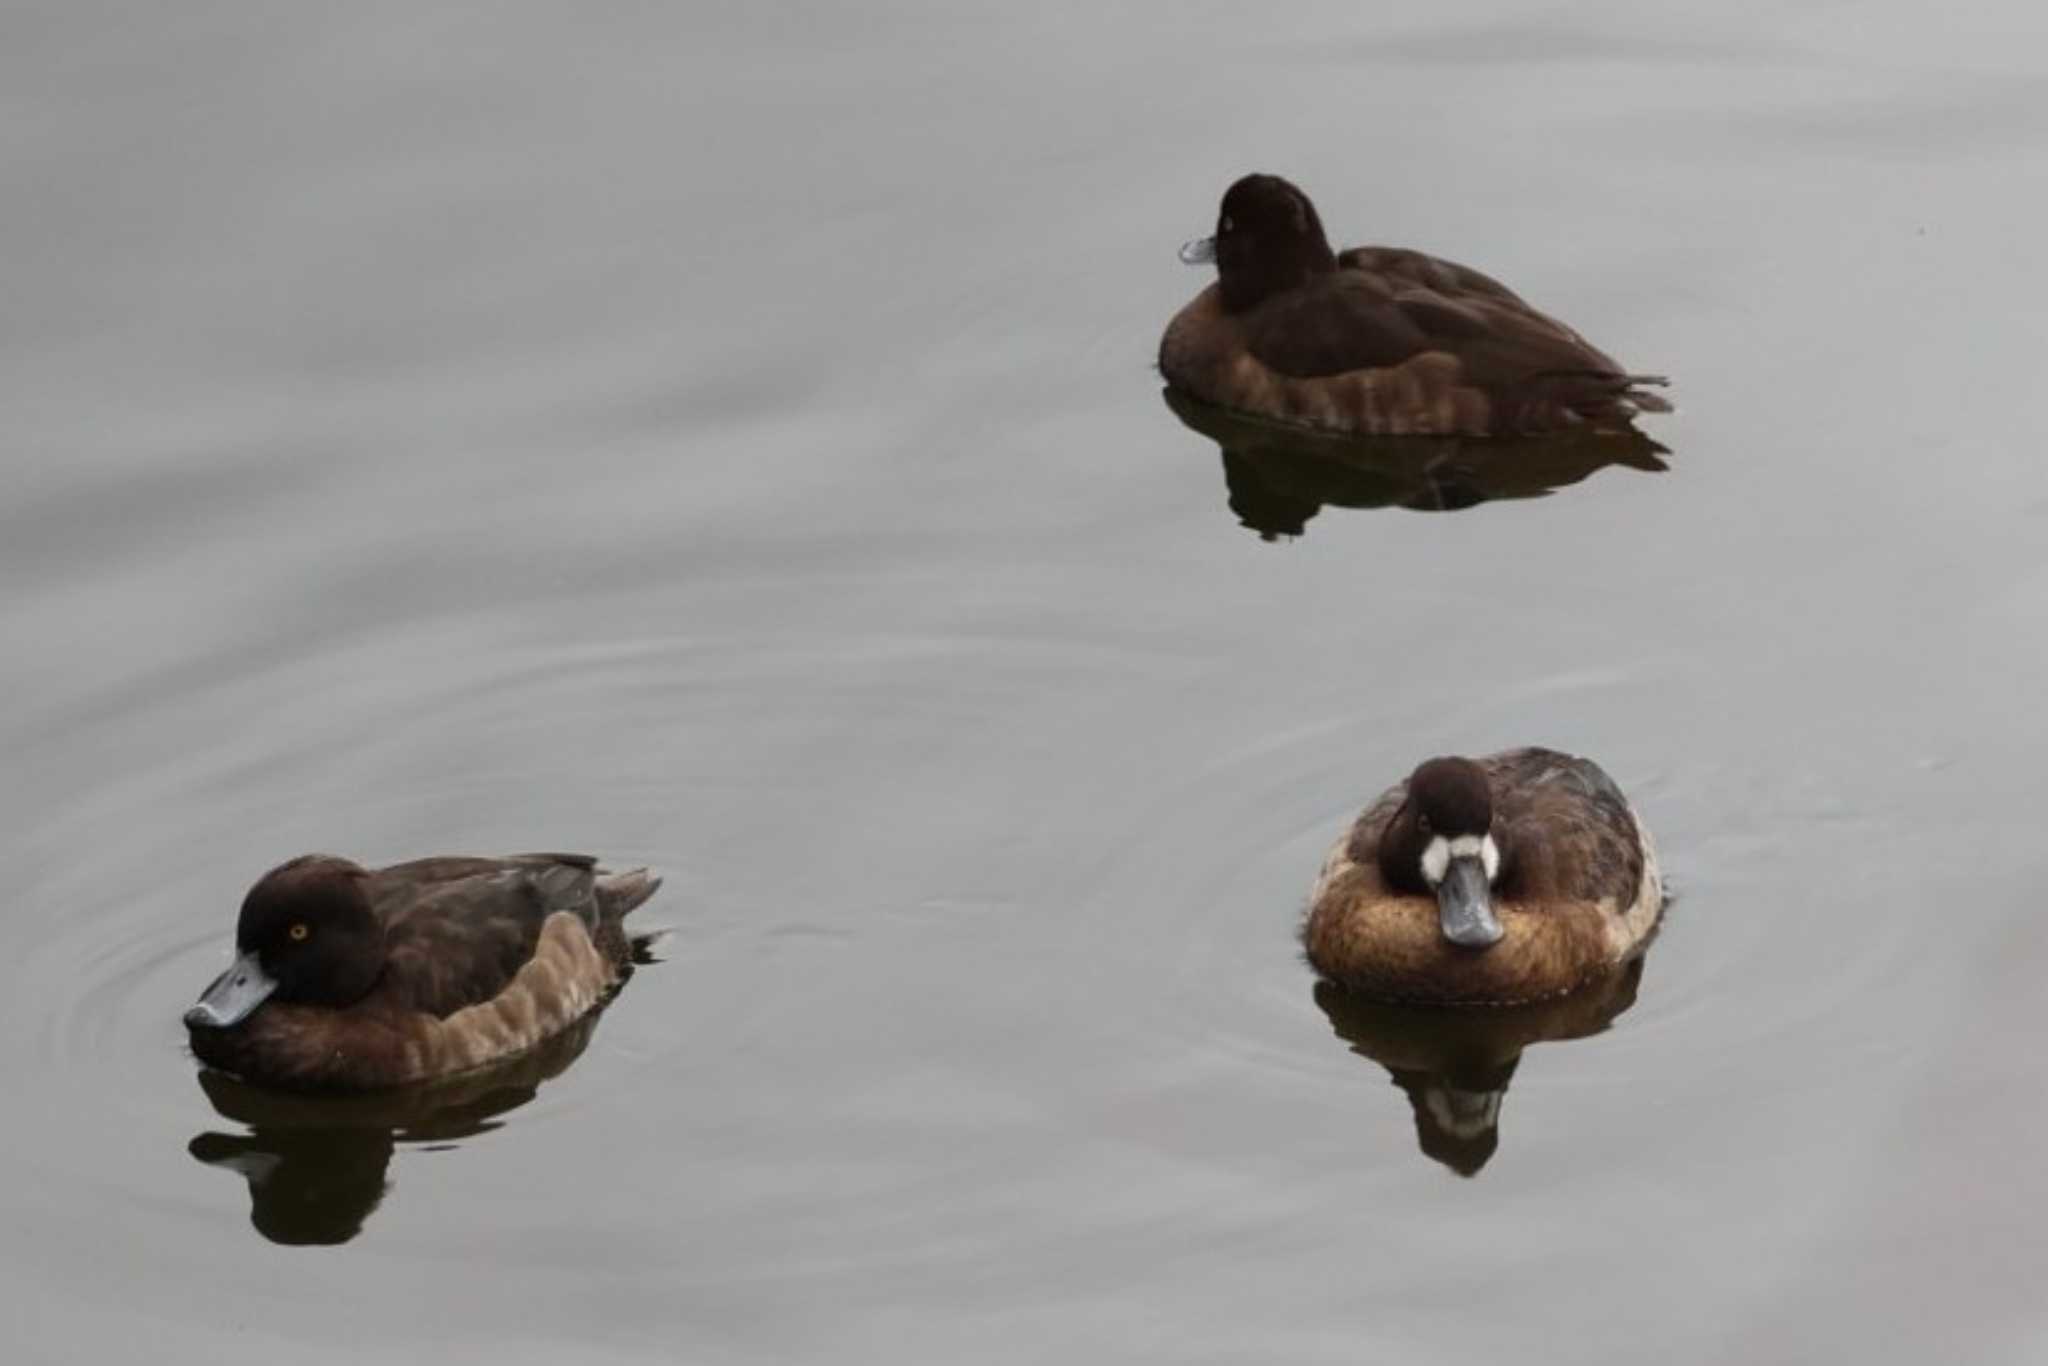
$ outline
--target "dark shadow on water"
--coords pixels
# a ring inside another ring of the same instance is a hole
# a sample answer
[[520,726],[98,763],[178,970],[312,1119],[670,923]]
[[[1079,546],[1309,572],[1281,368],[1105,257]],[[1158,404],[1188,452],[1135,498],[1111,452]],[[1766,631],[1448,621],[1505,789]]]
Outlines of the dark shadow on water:
[[1353,1052],[1384,1066],[1412,1105],[1421,1152],[1464,1177],[1476,1175],[1494,1155],[1500,1140],[1500,1110],[1524,1049],[1535,1043],[1579,1039],[1600,1033],[1634,1004],[1645,960],[1640,958],[1563,998],[1521,1006],[1474,1008],[1415,1007],[1372,1001],[1325,981],[1316,983],[1315,1000]]
[[187,1149],[200,1163],[233,1171],[247,1180],[251,1200],[251,1223],[266,1239],[285,1245],[335,1245],[354,1238],[391,1188],[387,1167],[399,1145],[441,1145],[474,1138],[500,1127],[504,1115],[533,1099],[541,1084],[563,1071],[584,1051],[602,1011],[592,1011],[570,1029],[517,1058],[448,1080],[358,1096],[319,1096],[267,1090],[212,1069],[200,1070],[197,1081],[220,1117],[247,1127],[246,1135],[206,1131],[193,1138]]
[[1241,523],[1267,540],[1303,535],[1307,522],[1326,506],[1369,509],[1395,507],[1419,511],[1456,511],[1489,501],[1543,497],[1613,464],[1644,472],[1664,472],[1666,448],[1640,432],[1572,433],[1537,438],[1365,437],[1315,431],[1214,407],[1167,388],[1164,401],[1186,426],[1217,442],[1222,451],[1229,505]]

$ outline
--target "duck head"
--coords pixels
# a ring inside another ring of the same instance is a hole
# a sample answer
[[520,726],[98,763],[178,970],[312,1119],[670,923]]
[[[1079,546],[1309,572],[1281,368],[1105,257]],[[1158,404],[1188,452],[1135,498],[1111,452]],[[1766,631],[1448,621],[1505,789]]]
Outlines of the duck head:
[[222,1029],[239,1024],[268,1000],[334,1007],[347,1006],[368,993],[382,971],[385,959],[384,930],[361,886],[368,872],[352,862],[322,854],[295,859],[267,873],[249,892],[241,908],[236,931],[236,959],[204,992],[183,1017],[187,1027]]
[[1224,309],[1237,313],[1271,296],[1337,270],[1336,259],[1314,206],[1303,192],[1282,177],[1254,173],[1235,182],[1222,198],[1214,236],[1188,242],[1179,252],[1184,263],[1216,264]]
[[1438,902],[1441,932],[1447,941],[1467,949],[1485,949],[1498,942],[1505,933],[1492,908],[1492,889],[1500,874],[1501,855],[1492,830],[1492,798],[1483,769],[1470,759],[1447,757],[1426,760],[1410,777],[1406,801],[1384,832],[1379,853],[1380,871],[1389,884],[1401,890],[1432,895]]

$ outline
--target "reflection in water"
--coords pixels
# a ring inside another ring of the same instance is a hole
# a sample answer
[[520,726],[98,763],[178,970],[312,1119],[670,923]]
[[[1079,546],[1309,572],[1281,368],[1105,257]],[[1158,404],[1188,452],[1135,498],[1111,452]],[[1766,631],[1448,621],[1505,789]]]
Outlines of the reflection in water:
[[1269,540],[1303,534],[1305,523],[1325,505],[1359,508],[1401,507],[1422,511],[1454,511],[1491,500],[1541,497],[1612,464],[1652,473],[1666,471],[1665,448],[1634,429],[1617,433],[1571,433],[1538,438],[1366,437],[1313,431],[1204,404],[1168,388],[1165,403],[1189,427],[1221,445],[1229,503],[1243,525]]
[[1512,1007],[1456,1008],[1404,1006],[1369,1000],[1322,980],[1315,985],[1315,998],[1336,1031],[1358,1054],[1383,1064],[1413,1106],[1419,1146],[1425,1154],[1464,1176],[1475,1175],[1493,1155],[1499,1143],[1499,1117],[1505,1094],[1525,1048],[1534,1043],[1581,1038],[1599,1033],[1634,1003],[1645,959],[1638,957],[1610,975],[1556,1000]]
[[447,1143],[480,1135],[498,1127],[498,1117],[532,1100],[541,1084],[567,1068],[584,1050],[601,1012],[593,1011],[572,1027],[516,1059],[449,1079],[369,1095],[317,1096],[265,1090],[218,1071],[204,1068],[197,1079],[218,1114],[251,1129],[245,1136],[205,1131],[191,1140],[187,1149],[199,1162],[237,1172],[249,1182],[252,1223],[265,1238],[287,1245],[331,1245],[346,1242],[358,1234],[389,1188],[386,1171],[397,1145]]

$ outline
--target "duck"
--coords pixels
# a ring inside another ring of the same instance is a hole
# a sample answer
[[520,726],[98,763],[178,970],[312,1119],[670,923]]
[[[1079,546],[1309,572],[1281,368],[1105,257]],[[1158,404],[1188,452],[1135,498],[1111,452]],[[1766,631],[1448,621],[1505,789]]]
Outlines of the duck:
[[1641,955],[1659,922],[1665,898],[1655,845],[1615,780],[1591,760],[1549,749],[1525,746],[1477,758],[1446,756],[1429,759],[1371,803],[1332,847],[1311,890],[1301,938],[1309,963],[1324,980],[1375,999],[1433,1005],[1508,1005],[1562,997]]
[[1626,431],[1640,412],[1670,412],[1670,403],[1651,389],[1669,383],[1664,376],[1630,373],[1568,326],[1539,311],[1495,279],[1466,266],[1409,249],[1369,246],[1334,252],[1309,196],[1281,176],[1252,173],[1231,184],[1221,201],[1214,235],[1185,244],[1180,255],[1189,264],[1216,266],[1217,278],[1172,318],[1160,342],[1158,367],[1169,385],[1205,402],[1294,424],[1366,435],[1537,435],[1579,429]]
[[645,868],[611,873],[586,854],[540,853],[495,857],[432,857],[371,869],[332,854],[303,854],[263,874],[243,899],[236,926],[233,961],[183,1015],[192,1052],[203,1063],[258,1085],[301,1091],[371,1091],[454,1076],[519,1054],[568,1029],[608,999],[628,970],[632,949],[622,919],[659,889],[661,879]]

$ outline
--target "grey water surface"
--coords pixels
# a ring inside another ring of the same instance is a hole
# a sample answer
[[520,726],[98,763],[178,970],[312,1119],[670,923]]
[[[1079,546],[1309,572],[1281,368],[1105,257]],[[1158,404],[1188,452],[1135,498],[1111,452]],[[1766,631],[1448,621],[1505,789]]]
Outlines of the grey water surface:
[[[2037,1045],[2048,940],[2038,819],[2048,750],[2047,19],[2036,4],[1469,4],[195,4],[10,5],[0,12],[0,643],[0,945],[0,1331],[7,1361],[1361,1362],[2048,1361],[2048,1053]],[[1636,368],[1675,377],[1663,465],[1587,469],[1543,498],[1296,496],[1290,522],[1242,525],[1218,448],[1163,405],[1151,359],[1163,322],[1203,281],[1174,258],[1247,169],[1297,178],[1340,241],[1420,245],[1498,275]],[[369,859],[576,848],[668,874],[640,926],[669,932],[586,1038],[427,1110],[315,1110],[198,1076],[177,1017],[224,961],[239,895],[271,863],[311,848]],[[1478,1044],[1449,1083],[1402,1023],[1324,1011],[1293,937],[1322,850],[1367,799],[1426,755],[1523,742],[1597,756],[1655,829],[1679,901],[1627,998]],[[1429,1130],[1493,1106],[1499,1127],[1482,1163]]]

